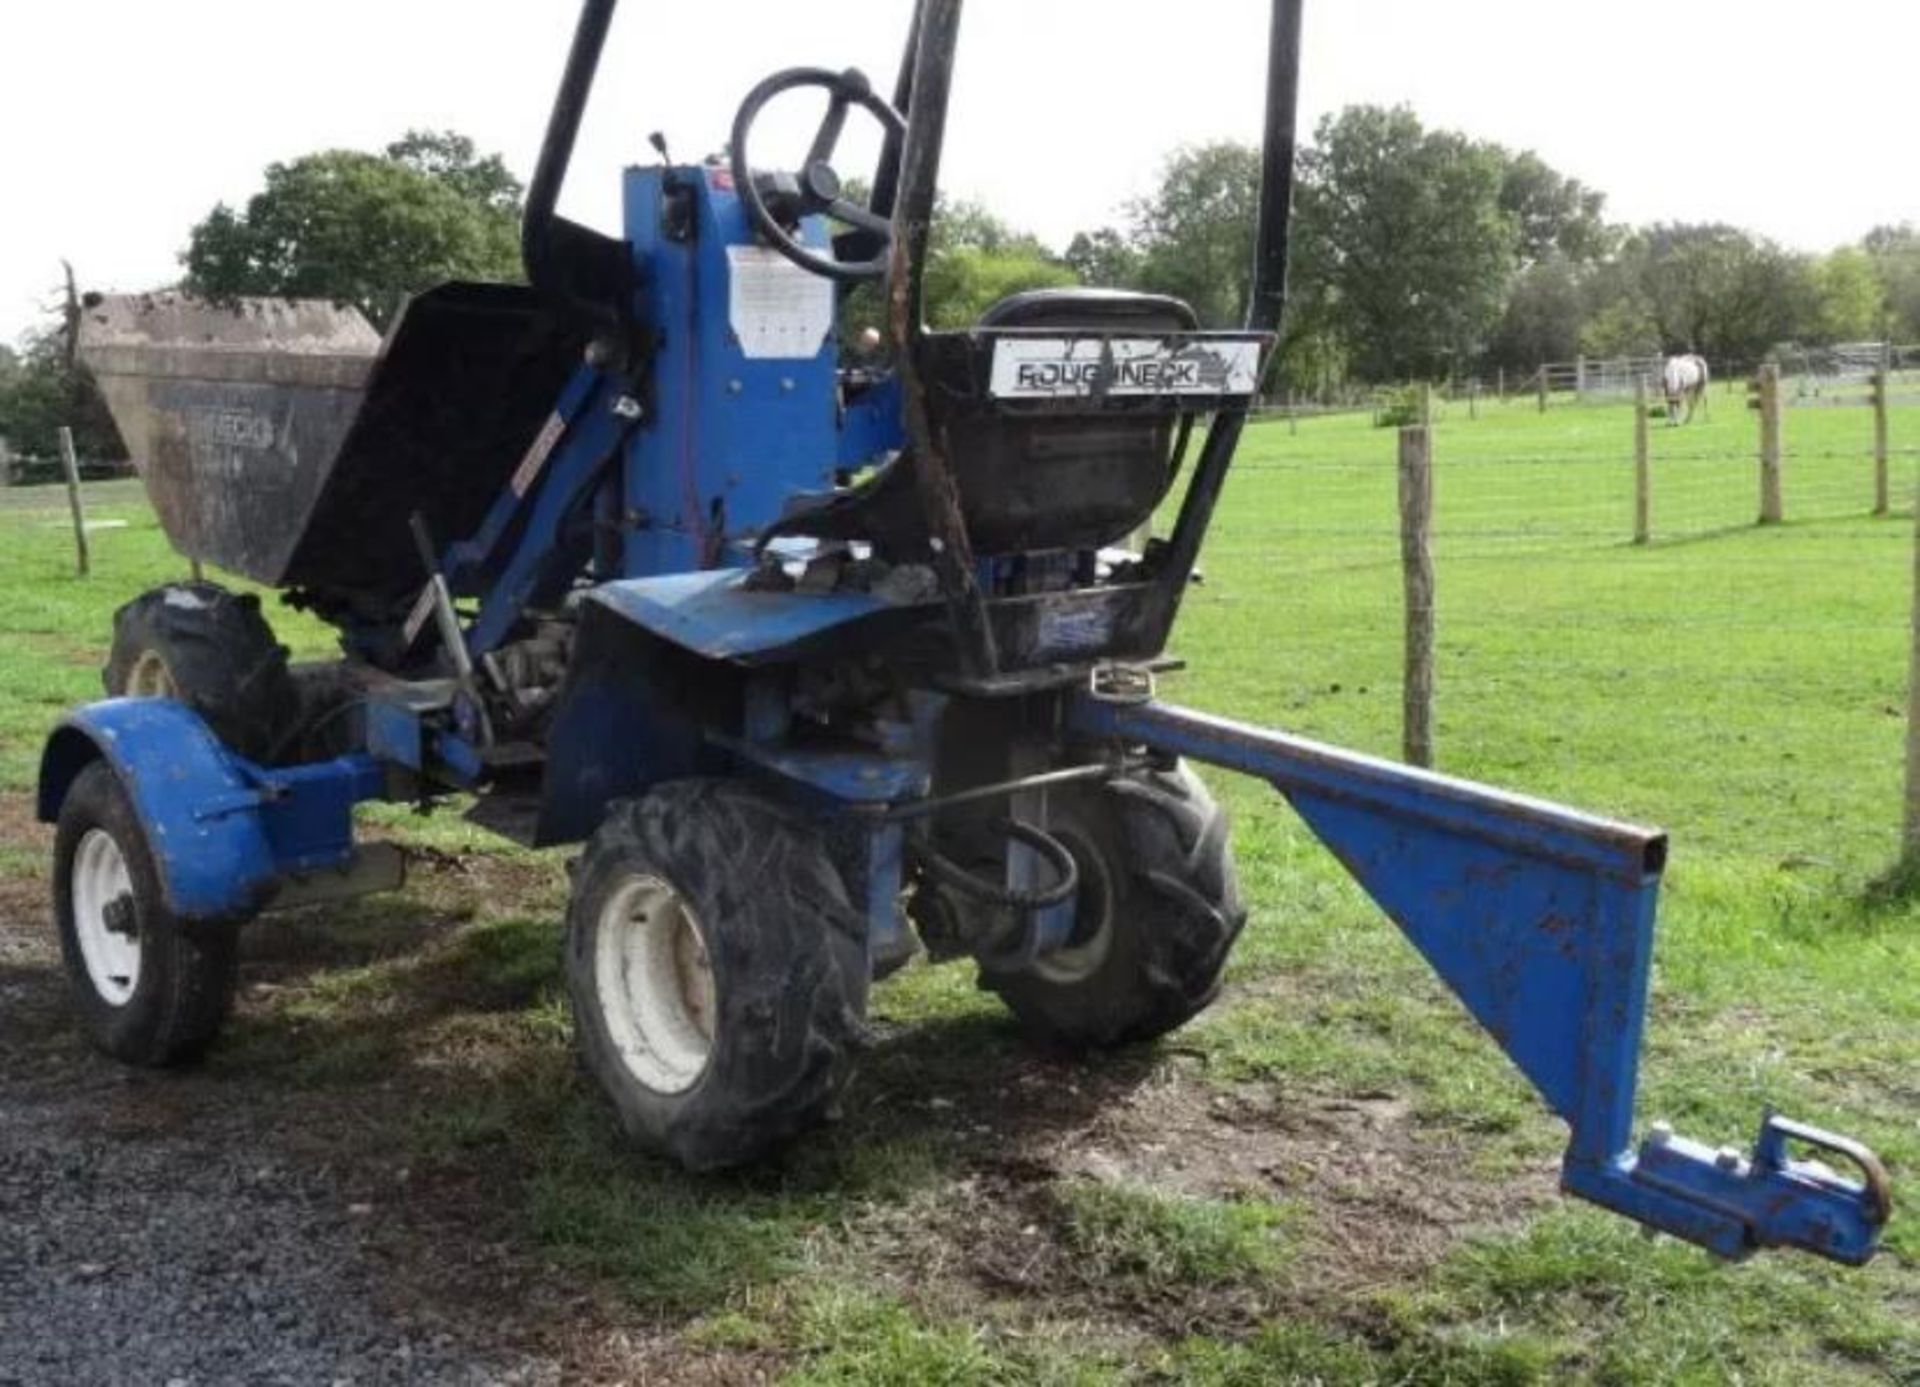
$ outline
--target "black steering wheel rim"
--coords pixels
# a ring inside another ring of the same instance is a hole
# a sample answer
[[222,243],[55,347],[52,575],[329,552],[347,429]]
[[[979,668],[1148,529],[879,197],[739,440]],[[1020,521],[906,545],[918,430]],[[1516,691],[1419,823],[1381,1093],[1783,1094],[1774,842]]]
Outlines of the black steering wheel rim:
[[[796,67],[773,74],[755,86],[741,103],[732,128],[730,160],[735,189],[755,230],[788,260],[815,274],[847,283],[884,277],[891,259],[891,224],[871,211],[840,196],[838,180],[828,162],[849,108],[857,106],[871,114],[893,137],[904,138],[906,120],[875,92],[867,78],[856,69],[840,72],[814,67]],[[813,85],[829,91],[831,103],[800,174],[803,213],[824,212],[879,237],[880,249],[869,259],[844,262],[805,246],[773,217],[754,178],[747,145],[751,127],[768,101],[788,91]]]

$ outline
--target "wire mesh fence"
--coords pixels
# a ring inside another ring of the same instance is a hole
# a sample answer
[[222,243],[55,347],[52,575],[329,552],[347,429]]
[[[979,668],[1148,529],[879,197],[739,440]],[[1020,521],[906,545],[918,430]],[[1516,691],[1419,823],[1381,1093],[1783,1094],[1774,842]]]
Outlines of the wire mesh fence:
[[[1675,755],[1708,759],[1725,772],[1704,782],[1755,806],[1757,820],[1792,807],[1763,850],[1809,860],[1883,861],[1898,843],[1914,547],[1913,499],[1920,486],[1920,405],[1890,408],[1889,513],[1877,516],[1872,410],[1786,410],[1781,465],[1784,524],[1761,526],[1758,427],[1738,381],[1692,424],[1649,427],[1651,543],[1634,545],[1634,409],[1627,403],[1539,412],[1526,401],[1444,411],[1432,428],[1433,556],[1437,584],[1436,749],[1439,769],[1503,779],[1524,770],[1523,787],[1676,824],[1716,817],[1696,778],[1669,774]],[[1250,430],[1205,551],[1207,582],[1188,599],[1181,646],[1233,700],[1306,732],[1397,756],[1401,749],[1402,607],[1396,432],[1355,416],[1262,422]],[[1862,833],[1859,796],[1886,807]]]

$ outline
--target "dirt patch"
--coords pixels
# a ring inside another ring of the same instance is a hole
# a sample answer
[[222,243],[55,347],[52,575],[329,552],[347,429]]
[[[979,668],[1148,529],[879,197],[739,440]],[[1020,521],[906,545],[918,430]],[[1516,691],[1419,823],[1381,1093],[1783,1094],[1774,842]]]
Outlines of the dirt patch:
[[[854,1127],[922,1133],[946,1151],[953,1175],[915,1206],[877,1213],[857,1236],[898,1294],[954,1312],[983,1298],[1098,1327],[1103,1342],[1208,1332],[1235,1336],[1277,1315],[1312,1310],[1341,1320],[1361,1315],[1373,1289],[1408,1282],[1470,1236],[1515,1227],[1555,1196],[1557,1172],[1551,1164],[1498,1181],[1475,1169],[1472,1141],[1422,1124],[1405,1098],[1385,1093],[1339,1094],[1260,1083],[1225,1090],[1205,1080],[1200,1062],[1174,1043],[1085,1061],[1034,1054],[1007,1044],[968,1047],[966,1078],[935,1077],[913,1088],[896,1088],[882,1070],[875,1093],[862,1083]],[[1070,1234],[1065,1192],[1081,1182],[1192,1201],[1274,1201],[1290,1210],[1283,1270],[1209,1286],[1150,1287],[1102,1279],[1090,1270]],[[902,1035],[897,1045],[950,1050],[941,1040]]]
[[[414,1173],[392,1139],[423,1094],[401,1073],[341,1090],[299,1088],[230,1067],[158,1073],[127,1070],[91,1053],[74,1029],[43,882],[0,877],[0,1198],[21,1237],[10,1254],[17,1274],[0,1271],[0,1337],[10,1345],[0,1383],[101,1380],[133,1361],[155,1380],[287,1376],[301,1380],[551,1382],[764,1380],[752,1355],[696,1350],[636,1319],[607,1292],[542,1262],[510,1237],[495,1186]],[[411,936],[374,946],[355,928],[335,936],[322,921],[254,929],[241,1012],[262,1007],[269,977],[302,977],[354,957],[385,956],[451,930],[457,922],[425,911]],[[437,897],[443,888],[524,894],[525,868],[434,856],[410,896]],[[23,796],[0,797],[0,836],[11,845],[45,845]],[[84,1328],[106,1310],[119,1315],[116,1341]]]

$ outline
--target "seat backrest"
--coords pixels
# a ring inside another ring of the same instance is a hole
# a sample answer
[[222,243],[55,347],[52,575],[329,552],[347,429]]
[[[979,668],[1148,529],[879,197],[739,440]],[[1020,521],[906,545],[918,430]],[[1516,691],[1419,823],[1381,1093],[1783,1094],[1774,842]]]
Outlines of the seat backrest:
[[1130,532],[1149,515],[1173,479],[1172,446],[1183,403],[1174,396],[1121,391],[1038,398],[997,398],[991,384],[996,340],[1031,336],[1038,345],[1057,338],[1158,339],[1199,330],[1189,305],[1171,297],[1108,289],[1070,288],[1025,291],[1000,300],[969,330],[928,334],[922,341],[922,366],[929,383],[928,407],[948,444],[950,466],[976,553],[990,554],[1100,547]]
[[1169,296],[1103,288],[1074,287],[1023,291],[1001,299],[984,311],[977,325],[983,328],[1040,328],[1155,332],[1194,331],[1200,326],[1189,304]]

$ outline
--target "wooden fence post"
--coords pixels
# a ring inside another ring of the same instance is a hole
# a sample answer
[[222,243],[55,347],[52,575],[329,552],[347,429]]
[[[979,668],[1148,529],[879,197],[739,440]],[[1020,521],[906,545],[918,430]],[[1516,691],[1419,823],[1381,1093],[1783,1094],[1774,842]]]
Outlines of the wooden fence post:
[[1478,420],[1478,404],[1480,393],[1480,385],[1477,376],[1468,386],[1468,400],[1469,420]]
[[0,487],[12,486],[12,457],[9,444],[4,438],[0,438]]
[[1873,516],[1886,516],[1890,509],[1889,466],[1889,412],[1890,373],[1884,366],[1873,374],[1871,400],[1874,413],[1874,497]]
[[1761,365],[1756,380],[1760,418],[1760,524],[1777,524],[1783,520],[1782,482],[1783,422],[1782,418],[1779,367],[1777,363],[1769,362]]
[[1498,402],[1504,403],[1506,386],[1504,366],[1497,368],[1496,379],[1496,396]]
[[78,574],[84,577],[90,574],[90,556],[81,496],[77,457],[71,429],[63,425],[57,433],[75,534]]
[[1647,379],[1643,376],[1636,380],[1634,411],[1634,468],[1635,490],[1633,543],[1644,546],[1650,539],[1650,428]]
[[1903,860],[1909,862],[1920,861],[1920,506],[1916,506],[1914,538],[1914,597],[1911,618],[1911,646],[1906,734],[1903,833]]
[[1405,602],[1405,644],[1403,682],[1403,756],[1408,763],[1426,768],[1433,765],[1434,639],[1435,618],[1434,577],[1431,549],[1432,503],[1431,432],[1423,426],[1402,427],[1399,436],[1399,502]]
[[1538,400],[1538,412],[1542,414],[1547,413],[1548,403],[1548,369],[1546,364],[1542,363],[1539,370],[1537,382]]

